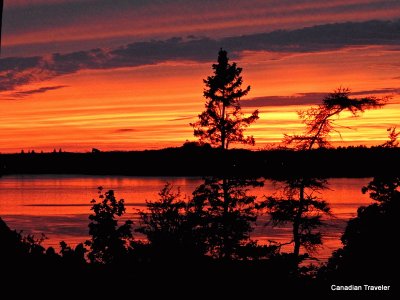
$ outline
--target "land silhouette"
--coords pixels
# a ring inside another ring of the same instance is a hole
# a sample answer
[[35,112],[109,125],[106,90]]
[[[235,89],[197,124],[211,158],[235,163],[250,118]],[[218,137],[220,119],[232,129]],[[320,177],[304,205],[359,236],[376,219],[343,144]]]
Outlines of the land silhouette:
[[75,153],[69,152],[0,154],[1,175],[22,174],[79,174],[102,175],[153,176],[211,176],[220,174],[253,176],[269,178],[285,178],[300,175],[305,175],[321,177],[372,177],[376,175],[396,175],[400,165],[400,147],[391,148],[379,146],[369,148],[362,146],[356,146],[332,148],[322,148],[310,150],[277,149],[253,151],[244,149],[231,149],[224,151],[205,145],[189,142],[180,147],[157,150],[133,151],[121,152]]
[[[398,257],[394,243],[396,234],[400,184],[398,174],[400,163],[396,127],[389,128],[389,139],[385,144],[371,148],[361,147],[331,148],[329,142],[330,132],[337,129],[333,119],[346,110],[356,117],[366,110],[382,107],[386,100],[372,97],[351,98],[349,89],[337,89],[323,99],[320,105],[298,114],[306,128],[302,135],[284,136],[283,147],[271,150],[257,151],[229,148],[236,144],[255,145],[254,137],[245,135],[245,129],[259,119],[257,110],[248,116],[243,115],[239,99],[249,93],[250,86],[243,88],[242,69],[230,62],[226,51],[220,49],[217,63],[212,65],[213,73],[204,80],[205,109],[199,116],[199,120],[191,125],[199,142],[186,142],[182,147],[150,151],[124,152],[103,152],[96,148],[90,153],[68,153],[64,152],[0,154],[1,174],[94,174],[204,176],[203,182],[193,192],[189,199],[182,199],[180,193],[167,183],[159,193],[159,201],[147,202],[147,207],[139,213],[139,219],[134,230],[134,221],[124,219],[125,201],[116,197],[116,191],[99,188],[97,198],[93,199],[88,227],[89,239],[73,247],[60,240],[60,250],[42,247],[43,239],[12,230],[0,218],[0,263],[7,282],[18,281],[32,285],[43,284],[50,288],[71,289],[79,288],[98,296],[110,292],[114,296],[128,292],[128,287],[146,289],[150,296],[160,289],[167,295],[193,295],[226,297],[233,296],[253,297],[262,290],[286,293],[331,293],[331,284],[380,284],[391,285],[391,292],[396,291],[394,279],[389,271],[397,271]],[[348,176],[374,177],[373,181],[362,190],[378,203],[359,209],[356,218],[350,220],[342,237],[343,248],[336,250],[327,263],[319,266],[310,265],[305,262],[324,241],[319,229],[332,214],[328,203],[313,194],[326,187],[326,178]],[[250,238],[259,216],[268,216],[270,220],[266,227],[291,223],[293,237],[287,244],[293,244],[293,251],[283,252],[281,243],[270,241],[266,245]],[[280,195],[267,195],[262,200],[250,194],[253,187],[262,187],[265,177],[285,183]]]

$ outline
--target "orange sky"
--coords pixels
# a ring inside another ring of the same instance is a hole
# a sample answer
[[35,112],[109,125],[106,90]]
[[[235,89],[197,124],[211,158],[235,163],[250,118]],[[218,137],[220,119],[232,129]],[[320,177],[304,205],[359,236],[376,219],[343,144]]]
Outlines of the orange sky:
[[[227,16],[240,13],[240,3],[235,1],[236,10],[227,10],[221,18],[215,11],[204,17],[195,14],[192,18],[175,12],[162,14],[157,6],[144,4],[139,10],[161,16],[151,27],[146,26],[146,18],[139,19],[137,25],[147,29],[135,35],[129,25],[130,10],[113,11],[113,18],[119,15],[118,31],[114,31],[115,24],[106,27],[99,32],[98,16],[77,18],[75,23],[64,24],[60,20],[60,28],[52,26],[37,26],[27,30],[19,29],[12,34],[5,25],[3,60],[0,60],[0,76],[13,76],[12,87],[7,80],[0,91],[0,152],[17,152],[21,150],[50,151],[61,148],[67,151],[89,151],[93,147],[105,150],[153,149],[181,145],[187,140],[194,140],[192,129],[189,125],[204,108],[203,87],[202,79],[211,74],[211,65],[217,56],[218,47],[182,58],[176,44],[165,42],[159,47],[176,47],[160,53],[160,57],[143,52],[143,58],[138,55],[137,44],[133,57],[122,56],[119,61],[109,59],[115,52],[107,52],[132,42],[136,43],[157,36],[173,37],[183,33],[209,33],[212,38],[230,37],[237,31],[238,35],[264,32],[265,24],[274,24],[274,28],[302,28],[311,24],[323,24],[322,19],[331,11],[330,20],[344,21],[353,11],[344,11],[340,18],[335,17],[346,2],[338,1],[323,5],[319,4],[313,9],[323,9],[327,13],[313,16],[310,1],[300,1],[292,9],[293,13],[271,0],[265,7],[260,0],[250,12],[254,18],[250,22],[247,14],[233,25]],[[278,96],[290,96],[306,93],[327,93],[338,87],[348,87],[355,93],[369,91],[377,96],[392,95],[389,104],[380,110],[367,112],[358,119],[343,115],[337,124],[354,128],[342,130],[342,137],[333,134],[332,141],[337,145],[375,145],[383,143],[387,136],[386,128],[399,125],[400,115],[399,87],[400,83],[400,49],[395,45],[388,44],[382,45],[378,42],[346,44],[337,46],[299,43],[304,49],[295,52],[291,45],[283,47],[277,42],[277,49],[260,49],[255,40],[253,49],[236,43],[228,52],[243,70],[244,84],[252,85],[248,98]],[[309,108],[310,104],[272,105],[266,102],[258,107],[245,108],[245,111],[260,108],[260,120],[247,131],[256,138],[256,149],[279,143],[284,133],[299,133],[303,128],[296,114],[296,110]],[[101,58],[88,62],[77,55],[71,56],[75,70],[67,59],[57,65],[54,57],[48,56],[54,51],[55,43],[60,43],[58,53],[68,53],[81,44],[83,50],[105,45]],[[40,64],[19,71],[12,67],[11,56],[21,60],[34,54],[42,56],[44,60]],[[9,4],[8,10],[13,13],[35,1],[17,1],[13,6]],[[376,1],[354,1],[353,5],[374,7]],[[62,5],[65,1],[50,1],[36,1],[37,5]],[[358,20],[367,20],[368,9],[356,15]],[[172,8],[178,4],[167,0],[163,6]],[[390,7],[384,6],[376,15],[381,17]],[[293,21],[298,14],[303,14],[304,22]],[[260,17],[262,10],[272,15],[268,18]],[[192,12],[198,5],[193,4],[185,9]],[[189,48],[190,41],[177,43]],[[205,18],[219,20],[212,23],[205,22]],[[80,31],[78,24],[90,24]],[[392,8],[390,17],[400,11]],[[46,43],[53,42],[53,46],[46,48]],[[59,69],[47,66],[48,61]],[[223,45],[227,40],[217,40]],[[127,42],[119,41],[122,36]],[[77,0],[69,4],[81,3]]]

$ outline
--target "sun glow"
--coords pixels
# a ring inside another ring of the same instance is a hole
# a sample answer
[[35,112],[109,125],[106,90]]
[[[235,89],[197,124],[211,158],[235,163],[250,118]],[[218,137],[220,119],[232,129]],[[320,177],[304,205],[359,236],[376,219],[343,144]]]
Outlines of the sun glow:
[[[204,108],[202,79],[210,73],[210,63],[187,62],[170,62],[140,67],[105,70],[84,70],[74,74],[61,76],[47,81],[23,87],[27,91],[43,86],[63,86],[61,88],[43,93],[33,94],[20,99],[1,101],[2,115],[0,122],[1,152],[15,152],[24,149],[50,151],[54,148],[62,148],[69,151],[89,151],[93,146],[105,150],[158,148],[181,145],[186,140],[193,140],[190,124]],[[272,95],[291,95],[310,92],[328,92],[340,86],[350,86],[353,91],[378,90],[397,85],[400,79],[394,79],[397,71],[388,64],[398,53],[382,47],[367,47],[316,53],[306,53],[295,55],[283,55],[278,59],[269,53],[261,52],[244,52],[237,63],[243,67],[244,85],[250,84],[252,88],[248,98]],[[342,143],[376,145],[386,140],[386,128],[397,125],[400,115],[399,97],[393,94],[389,104],[382,109],[367,112],[357,119],[344,115],[337,121],[341,126],[353,128],[341,130],[341,136],[333,134],[332,140],[337,146]],[[265,106],[243,109],[248,113],[256,108],[260,108],[260,120],[247,131],[256,138],[257,148],[261,148],[271,143],[279,143],[284,133],[300,133],[303,127],[295,112],[309,108],[310,104],[274,106],[265,102]],[[375,64],[377,56],[384,72],[378,73],[366,66]],[[1,98],[6,99],[11,94],[3,93]]]

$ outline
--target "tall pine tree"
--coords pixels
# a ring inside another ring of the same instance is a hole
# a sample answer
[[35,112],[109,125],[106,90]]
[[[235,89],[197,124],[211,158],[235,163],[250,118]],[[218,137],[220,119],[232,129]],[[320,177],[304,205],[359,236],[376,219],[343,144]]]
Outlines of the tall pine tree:
[[258,110],[255,110],[249,117],[245,117],[241,110],[240,101],[242,97],[247,95],[250,90],[250,85],[243,89],[241,88],[243,81],[241,76],[242,68],[237,67],[236,63],[229,63],[227,52],[221,49],[218,56],[218,63],[211,66],[214,70],[214,75],[208,77],[204,81],[205,85],[204,96],[206,99],[205,110],[199,116],[199,120],[195,123],[190,124],[194,129],[194,135],[199,138],[201,142],[208,142],[212,145],[219,147],[223,149],[227,149],[231,143],[238,143],[254,145],[255,142],[252,136],[244,137],[244,130],[258,119]]
[[[252,224],[257,218],[256,196],[247,195],[248,187],[262,186],[262,182],[251,179],[240,178],[232,175],[228,176],[224,169],[224,164],[221,164],[220,174],[225,174],[221,177],[206,178],[203,184],[195,190],[191,208],[199,218],[199,228],[205,235],[209,253],[215,258],[227,260],[238,258],[243,249],[252,245],[249,239],[249,235],[253,228]],[[241,76],[242,68],[237,67],[236,63],[230,63],[226,51],[220,49],[218,57],[218,63],[211,65],[214,71],[213,75],[204,80],[205,87],[203,96],[206,98],[205,109],[199,116],[199,120],[191,125],[194,129],[194,135],[199,138],[201,142],[207,142],[216,147],[226,150],[233,143],[238,143],[254,145],[255,141],[252,136],[244,136],[245,129],[259,118],[257,109],[250,116],[245,117],[241,110],[240,99],[248,94],[251,86],[242,89],[243,80]]]

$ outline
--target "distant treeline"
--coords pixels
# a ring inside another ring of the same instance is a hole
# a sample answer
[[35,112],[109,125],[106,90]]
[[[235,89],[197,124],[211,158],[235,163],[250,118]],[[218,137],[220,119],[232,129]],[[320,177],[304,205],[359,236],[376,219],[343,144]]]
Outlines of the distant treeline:
[[255,151],[236,149],[224,151],[206,146],[187,144],[182,147],[157,150],[134,151],[124,152],[102,152],[96,149],[90,153],[72,153],[68,152],[0,154],[1,173],[4,175],[9,174],[76,174],[109,175],[156,176],[209,176],[224,175],[263,176],[267,178],[286,178],[299,175],[304,176],[339,177],[371,177],[381,175],[397,175],[400,167],[400,148],[367,147],[353,147],[329,149],[319,149],[304,151],[284,150],[286,149]]

